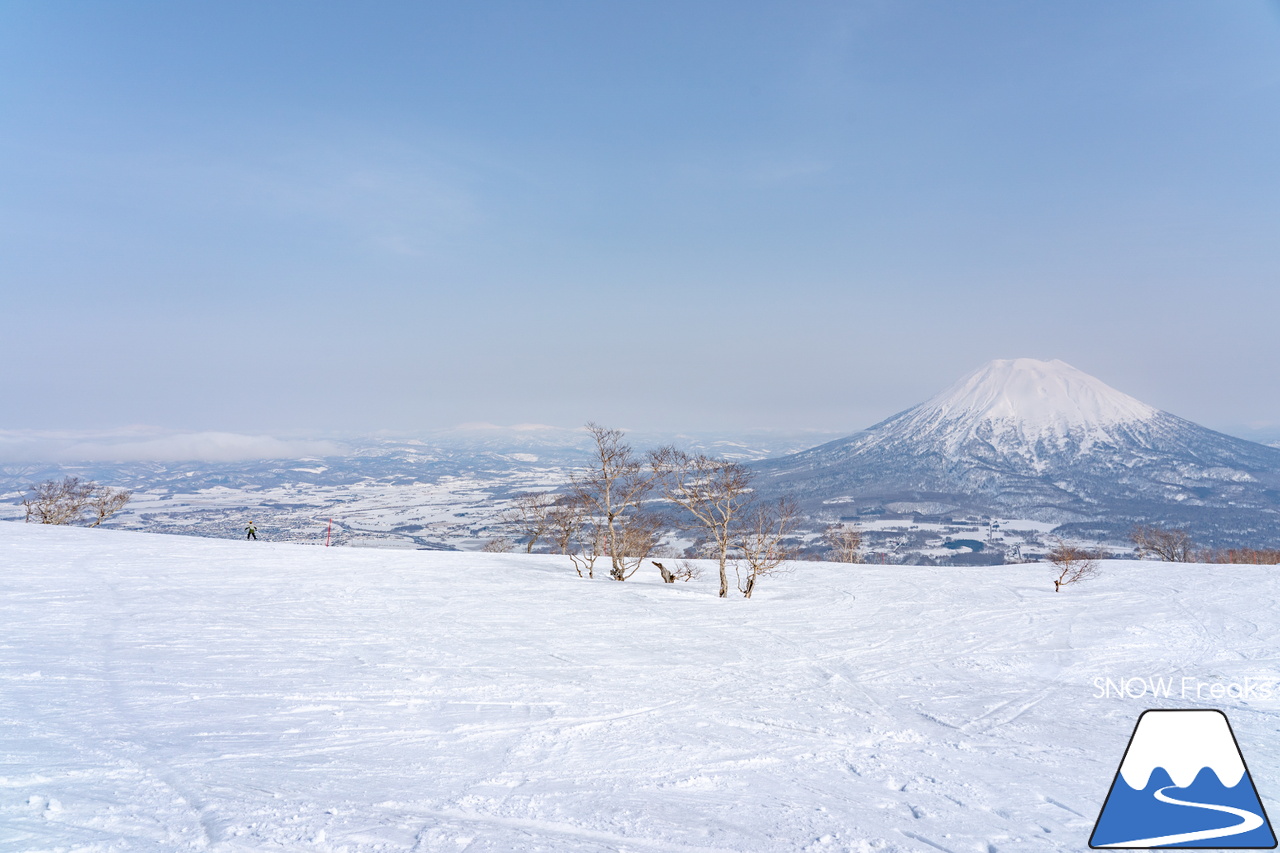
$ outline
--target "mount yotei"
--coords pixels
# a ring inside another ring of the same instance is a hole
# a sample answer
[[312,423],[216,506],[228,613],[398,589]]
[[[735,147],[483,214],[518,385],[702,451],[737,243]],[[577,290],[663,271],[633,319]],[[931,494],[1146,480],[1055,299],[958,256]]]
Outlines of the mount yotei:
[[1280,545],[1280,449],[1225,435],[1151,407],[1058,360],[1013,359],[990,362],[931,399],[856,434],[802,452],[756,464],[765,491],[795,495],[807,512],[847,519],[887,513],[942,515],[956,513],[1012,514],[1065,525],[1063,532],[1121,541],[1135,522],[1187,527],[1205,545]]

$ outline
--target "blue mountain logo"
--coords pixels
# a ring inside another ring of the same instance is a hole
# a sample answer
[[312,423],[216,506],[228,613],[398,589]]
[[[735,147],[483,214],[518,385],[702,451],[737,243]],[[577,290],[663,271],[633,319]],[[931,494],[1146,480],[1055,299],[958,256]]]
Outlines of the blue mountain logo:
[[1215,849],[1274,849],[1278,844],[1225,714],[1216,710],[1147,710],[1140,716],[1094,829],[1089,846],[1094,849],[1210,848]]

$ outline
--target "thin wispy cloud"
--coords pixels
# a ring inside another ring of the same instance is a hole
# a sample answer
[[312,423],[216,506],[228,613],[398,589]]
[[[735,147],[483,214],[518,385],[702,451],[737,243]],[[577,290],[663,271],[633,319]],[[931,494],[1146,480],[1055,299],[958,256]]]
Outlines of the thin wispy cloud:
[[148,430],[122,430],[105,433],[42,431],[0,431],[0,462],[136,462],[143,461],[176,462],[181,461],[228,462],[340,455],[346,450],[340,443],[323,440],[301,440],[223,432],[158,433]]

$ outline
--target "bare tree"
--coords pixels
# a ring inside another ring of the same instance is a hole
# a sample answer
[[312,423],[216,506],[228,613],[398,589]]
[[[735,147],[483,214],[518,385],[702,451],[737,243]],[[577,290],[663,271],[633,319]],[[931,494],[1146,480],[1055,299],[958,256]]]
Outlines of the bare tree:
[[518,495],[512,500],[507,510],[498,517],[501,522],[516,529],[524,540],[526,545],[526,553],[531,553],[539,540],[550,531],[552,524],[550,514],[556,503],[557,496],[549,492],[530,492]]
[[490,539],[483,543],[481,551],[488,553],[508,553],[513,551],[513,544],[510,539],[504,536],[498,536]]
[[837,524],[829,526],[823,533],[822,539],[834,561],[846,563],[862,563],[862,556],[860,552],[862,541],[862,531],[854,525]]
[[656,476],[654,472],[635,457],[631,447],[623,442],[623,432],[588,422],[587,427],[595,443],[592,463],[572,477],[572,491],[582,502],[594,525],[603,527],[603,540],[611,564],[610,575],[614,580],[624,581],[636,572],[656,542],[655,532],[662,525],[643,510],[643,504],[653,490]]
[[656,560],[652,560],[653,564],[659,571],[664,583],[674,583],[676,579],[674,574],[666,568],[664,564]]
[[616,530],[617,538],[615,543],[624,572],[621,577],[611,572],[611,576],[619,580],[629,577],[639,568],[642,561],[651,555],[661,539],[667,523],[666,517],[650,512],[636,512],[627,515],[620,519]]
[[799,522],[798,507],[791,501],[785,498],[770,504],[755,504],[745,513],[743,529],[735,538],[735,546],[738,557],[734,564],[740,590],[746,598],[752,597],[758,578],[781,572],[787,562],[795,558],[796,551],[787,541]]
[[583,526],[586,522],[584,503],[579,495],[560,495],[547,513],[548,525],[547,536],[558,554],[569,554],[578,540]]
[[98,487],[91,498],[89,506],[95,517],[89,527],[99,526],[103,521],[123,508],[131,500],[131,492],[107,487]]
[[1188,532],[1183,529],[1169,529],[1148,525],[1136,525],[1131,532],[1130,538],[1137,548],[1140,558],[1149,553],[1157,555],[1161,560],[1169,562],[1194,562],[1196,558],[1194,546]]
[[1081,582],[1097,576],[1100,572],[1097,554],[1067,543],[1060,539],[1056,539],[1054,547],[1046,555],[1057,574],[1054,580],[1055,592],[1059,592],[1063,586]]
[[613,544],[608,544],[608,527],[602,531],[607,554],[610,559],[610,578],[620,581],[626,580],[636,573],[660,541],[666,525],[666,518],[650,512],[635,511],[615,519]]
[[591,522],[583,516],[580,516],[580,522],[574,530],[567,553],[579,576],[594,579],[594,566],[597,560],[607,549],[604,533],[604,528]]
[[666,499],[683,509],[685,513],[681,520],[685,529],[697,529],[705,538],[712,555],[718,560],[720,577],[720,597],[727,597],[729,588],[727,570],[735,526],[739,516],[753,501],[750,471],[741,464],[700,454],[691,455],[670,446],[650,453],[650,465],[658,479]]
[[26,513],[25,520],[29,523],[34,521],[42,524],[65,525],[82,521],[87,512],[95,519],[87,526],[95,527],[125,506],[131,498],[131,492],[102,486],[92,481],[83,481],[78,477],[67,476],[61,481],[50,480],[32,487],[32,495],[22,501]]
[[674,564],[674,570],[668,570],[662,562],[652,560],[654,566],[658,568],[663,579],[664,583],[674,583],[678,580],[685,581],[693,580],[701,577],[701,569],[695,564],[687,560],[682,560]]
[[547,512],[547,536],[556,552],[569,557],[579,577],[594,578],[594,566],[596,561],[607,549],[602,530],[587,514],[588,505],[580,494],[559,495]]
[[68,476],[61,481],[48,480],[32,488],[32,495],[22,501],[26,512],[25,520],[29,523],[33,521],[42,524],[65,525],[79,519],[88,505],[94,487],[94,483],[82,481],[77,477]]

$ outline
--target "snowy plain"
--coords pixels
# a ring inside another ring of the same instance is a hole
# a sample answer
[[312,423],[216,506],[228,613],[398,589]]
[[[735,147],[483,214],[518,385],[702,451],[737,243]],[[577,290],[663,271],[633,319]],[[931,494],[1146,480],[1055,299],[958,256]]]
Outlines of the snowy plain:
[[[689,584],[664,585],[650,568],[627,583],[579,579],[563,558],[537,555],[383,551],[0,523],[0,851],[907,851],[1082,851],[1138,716],[1145,708],[1219,708],[1228,715],[1264,805],[1280,813],[1280,574],[1275,568],[1107,562],[1102,577],[1057,594],[1043,564],[953,569],[804,563],[763,583],[753,600],[716,598],[712,572]],[[1099,695],[1108,678],[1136,693],[1140,678],[1170,678],[1171,696]],[[1237,695],[1244,684],[1271,684],[1270,694]]]

